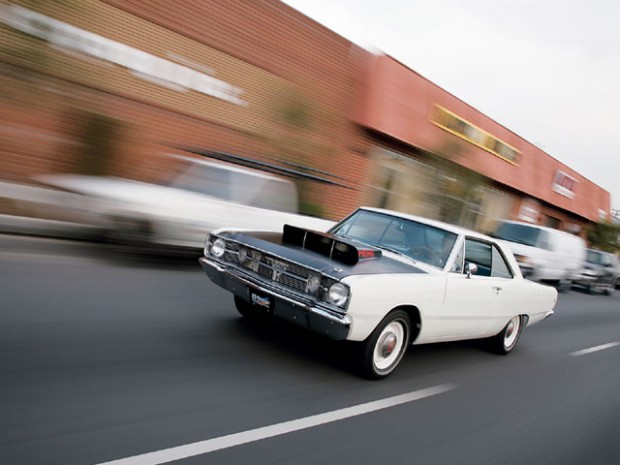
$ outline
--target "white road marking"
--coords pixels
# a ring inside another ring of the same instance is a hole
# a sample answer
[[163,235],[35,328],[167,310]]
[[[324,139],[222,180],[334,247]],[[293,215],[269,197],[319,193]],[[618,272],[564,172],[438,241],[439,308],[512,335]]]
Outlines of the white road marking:
[[198,442],[102,463],[97,465],[156,465],[204,454],[301,430],[365,414],[414,401],[447,392],[457,387],[451,384],[444,384],[350,407],[255,429]]
[[570,355],[575,357],[589,354],[595,352],[615,347],[620,345],[620,342],[613,342],[605,344],[585,349],[571,353]]

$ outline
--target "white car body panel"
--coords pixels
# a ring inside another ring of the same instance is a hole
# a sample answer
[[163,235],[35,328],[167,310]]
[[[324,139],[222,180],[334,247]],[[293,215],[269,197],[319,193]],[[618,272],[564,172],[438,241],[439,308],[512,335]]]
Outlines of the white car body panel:
[[522,222],[510,221],[503,221],[503,223],[522,225],[541,231],[546,235],[546,247],[528,245],[502,238],[498,239],[508,245],[514,254],[520,257],[525,265],[533,266],[533,273],[529,278],[538,281],[549,281],[572,280],[584,266],[586,251],[586,242],[578,236],[563,231]]
[[[456,226],[407,214],[398,214],[403,217],[439,227],[460,235],[443,270],[421,264],[430,273],[426,275],[373,275],[355,276],[344,279],[351,287],[351,300],[347,314],[353,319],[352,329],[348,339],[358,341],[364,340],[390,311],[401,306],[414,306],[421,312],[422,322],[419,335],[413,343],[420,344],[487,337],[497,334],[514,315],[526,315],[530,325],[541,321],[548,316],[557,300],[557,291],[552,287],[532,282],[524,278],[508,243]],[[449,272],[456,257],[455,251],[462,245],[465,238],[479,239],[495,244],[503,253],[514,275],[512,279],[471,275],[469,279],[465,274]],[[395,213],[383,209],[364,208],[369,211]],[[414,285],[422,289],[419,294],[415,292]]]
[[224,228],[214,231],[208,238],[200,263],[211,281],[232,293],[237,310],[245,317],[282,319],[333,339],[357,342],[355,351],[364,375],[375,379],[386,376],[395,368],[406,351],[406,344],[422,344],[461,340],[484,339],[487,346],[496,353],[506,354],[513,350],[524,327],[541,321],[552,314],[559,294],[555,288],[524,279],[508,246],[481,234],[435,221],[387,210],[360,208],[326,233],[287,227],[280,234]]
[[[253,206],[247,192],[235,185],[229,185],[232,199],[223,199],[190,190],[120,178],[76,175],[49,175],[37,177],[45,184],[81,194],[90,211],[96,218],[97,226],[110,231],[122,231],[140,223],[148,224],[149,234],[144,240],[156,245],[190,248],[202,248],[207,235],[210,231],[224,226],[272,231],[281,231],[284,223],[326,232],[333,225],[333,221],[297,214],[292,212]],[[297,192],[294,184],[288,180],[225,164],[216,164],[198,160],[191,160],[197,167],[214,166],[218,169],[277,185],[283,195],[291,196],[290,199],[273,199],[296,208]],[[251,192],[255,200],[271,192]]]
[[[351,300],[347,314],[352,318],[353,323],[348,339],[358,341],[364,340],[390,311],[398,307],[414,306],[421,312],[422,326],[414,344],[441,342],[488,337],[497,334],[514,315],[528,315],[528,324],[536,323],[547,317],[558,292],[552,287],[540,285],[517,276],[512,279],[485,277],[472,275],[469,279],[466,275],[439,270],[431,274],[423,275],[366,275],[347,278],[342,281],[351,286]],[[524,306],[524,296],[528,297]],[[502,288],[497,292],[496,287]]]

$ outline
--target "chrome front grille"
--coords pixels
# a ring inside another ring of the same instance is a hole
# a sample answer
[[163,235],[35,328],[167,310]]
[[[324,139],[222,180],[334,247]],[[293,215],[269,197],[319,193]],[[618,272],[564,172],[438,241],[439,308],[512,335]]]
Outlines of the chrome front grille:
[[[233,264],[242,268],[247,273],[275,283],[286,288],[303,294],[310,295],[307,288],[309,278],[312,276],[319,276],[321,284],[319,289],[312,294],[317,297],[323,298],[326,291],[336,280],[322,275],[319,271],[282,258],[275,255],[228,240],[226,243],[226,250],[222,258],[225,262]],[[239,251],[244,247],[246,251],[253,258],[242,264],[239,258]]]

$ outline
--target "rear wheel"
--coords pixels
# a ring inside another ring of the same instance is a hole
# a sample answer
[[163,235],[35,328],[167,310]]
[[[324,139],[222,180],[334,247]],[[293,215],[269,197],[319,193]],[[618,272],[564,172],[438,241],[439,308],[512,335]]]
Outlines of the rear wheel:
[[515,347],[523,330],[525,319],[521,316],[517,315],[512,317],[505,327],[496,335],[487,339],[486,340],[489,350],[500,355],[505,355],[511,352]]
[[567,278],[564,278],[559,281],[557,285],[558,292],[568,292],[572,287],[572,280]]
[[408,314],[402,310],[395,310],[386,316],[366,340],[358,345],[355,355],[359,370],[361,375],[370,379],[381,379],[392,373],[399,364],[408,347],[411,334],[411,324]]

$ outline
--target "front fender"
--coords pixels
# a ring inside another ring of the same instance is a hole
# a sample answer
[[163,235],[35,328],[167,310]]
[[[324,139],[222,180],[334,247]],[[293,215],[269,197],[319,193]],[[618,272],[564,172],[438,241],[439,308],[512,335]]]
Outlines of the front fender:
[[352,322],[348,339],[355,341],[365,340],[388,313],[395,308],[404,305],[417,307],[420,312],[421,323],[423,329],[425,316],[427,312],[441,309],[444,300],[446,281],[440,277],[430,274],[383,274],[381,275],[361,275],[348,277],[343,280],[351,288],[351,296],[347,312]]

